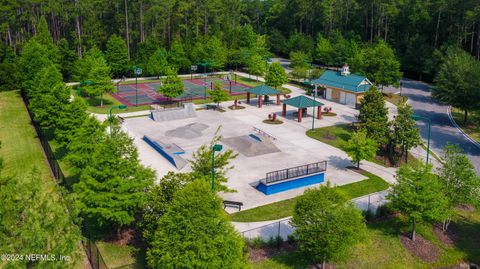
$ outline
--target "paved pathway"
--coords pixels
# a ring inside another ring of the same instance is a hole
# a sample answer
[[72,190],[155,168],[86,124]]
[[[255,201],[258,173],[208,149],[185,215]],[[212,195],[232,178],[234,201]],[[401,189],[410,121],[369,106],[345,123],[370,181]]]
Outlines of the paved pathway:
[[[265,242],[272,238],[279,236],[285,240],[295,231],[290,222],[291,218],[290,216],[285,218],[270,221],[252,222],[232,222],[236,230],[245,238],[251,239],[258,238],[262,238]],[[387,202],[386,197],[388,190],[380,192],[353,199],[352,201],[359,209],[365,211],[369,210],[374,211],[380,206]]]
[[[406,79],[402,79],[402,94],[410,99],[408,103],[413,107],[414,113],[424,117],[430,118],[432,122],[431,131],[431,149],[435,152],[441,154],[443,148],[447,142],[459,145],[465,152],[474,165],[478,175],[480,172],[480,146],[473,142],[456,127],[449,116],[449,106],[443,105],[436,101],[431,96],[431,87],[427,84],[422,82]],[[417,123],[421,129],[422,138],[426,141],[428,136],[428,124],[422,120]],[[386,91],[393,92],[398,92],[398,89],[392,88],[385,88]]]

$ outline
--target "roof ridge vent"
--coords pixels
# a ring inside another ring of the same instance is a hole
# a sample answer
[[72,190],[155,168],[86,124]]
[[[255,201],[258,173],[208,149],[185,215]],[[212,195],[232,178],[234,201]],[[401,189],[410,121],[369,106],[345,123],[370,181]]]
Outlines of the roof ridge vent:
[[350,75],[349,66],[347,63],[345,63],[342,68],[341,73],[342,76],[346,76]]

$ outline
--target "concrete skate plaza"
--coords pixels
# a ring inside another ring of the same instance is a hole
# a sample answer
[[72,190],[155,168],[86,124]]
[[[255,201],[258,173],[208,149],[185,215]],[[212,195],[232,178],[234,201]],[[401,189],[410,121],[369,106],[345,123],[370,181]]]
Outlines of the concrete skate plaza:
[[[208,144],[219,126],[221,126],[222,143],[225,149],[235,149],[247,143],[249,134],[259,134],[254,131],[254,126],[270,134],[276,138],[267,142],[259,148],[255,147],[239,151],[239,155],[232,163],[234,167],[228,174],[229,181],[226,185],[237,192],[232,193],[222,193],[221,196],[225,199],[244,202],[243,210],[301,195],[308,186],[267,196],[250,185],[265,177],[267,172],[303,165],[324,160],[329,161],[325,179],[333,184],[342,185],[362,180],[366,177],[344,168],[351,164],[345,153],[340,150],[307,137],[305,133],[311,125],[311,119],[305,118],[303,123],[298,123],[292,118],[278,117],[285,122],[279,125],[271,125],[261,122],[272,112],[281,112],[281,107],[273,105],[265,106],[261,109],[252,104],[241,110],[231,110],[226,108],[227,112],[221,112],[209,110],[200,110],[196,111],[198,117],[171,121],[156,122],[147,117],[131,118],[124,121],[123,127],[135,140],[142,163],[156,170],[159,179],[169,171],[180,171],[141,139],[145,135],[168,144],[176,144],[186,152],[181,156],[188,160],[201,145]],[[334,117],[326,117],[315,124],[319,127],[351,121],[352,115],[341,115]],[[179,172],[190,172],[189,164]],[[231,105],[229,101],[224,106]]]

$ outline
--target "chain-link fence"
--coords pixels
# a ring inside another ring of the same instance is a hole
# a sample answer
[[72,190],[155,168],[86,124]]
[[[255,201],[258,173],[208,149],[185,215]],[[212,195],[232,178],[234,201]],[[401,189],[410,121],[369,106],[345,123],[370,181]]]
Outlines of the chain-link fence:
[[[287,240],[289,236],[293,234],[294,230],[291,224],[291,217],[280,220],[251,228],[247,228],[244,230],[239,230],[243,238],[250,240],[256,239],[260,239],[264,241],[268,241],[272,239],[282,238],[283,240]],[[387,203],[386,197],[388,193],[388,189],[384,191],[378,192],[367,195],[353,199],[352,201],[360,211],[369,211],[375,214],[378,208],[383,205]],[[251,223],[253,227],[256,223]]]

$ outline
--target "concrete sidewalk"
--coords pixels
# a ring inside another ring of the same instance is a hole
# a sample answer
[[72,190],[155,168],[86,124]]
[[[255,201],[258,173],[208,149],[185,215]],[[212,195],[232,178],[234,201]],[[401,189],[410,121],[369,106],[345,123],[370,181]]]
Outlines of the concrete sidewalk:
[[[289,236],[293,234],[294,230],[290,221],[292,217],[287,217],[285,218],[270,221],[252,222],[232,222],[235,229],[245,238],[251,239],[260,238],[265,241],[267,241],[271,238],[281,237],[285,240],[287,240]],[[381,206],[387,202],[386,197],[388,193],[388,190],[383,191],[352,199],[353,202],[359,210],[365,211],[369,210],[374,212]]]

